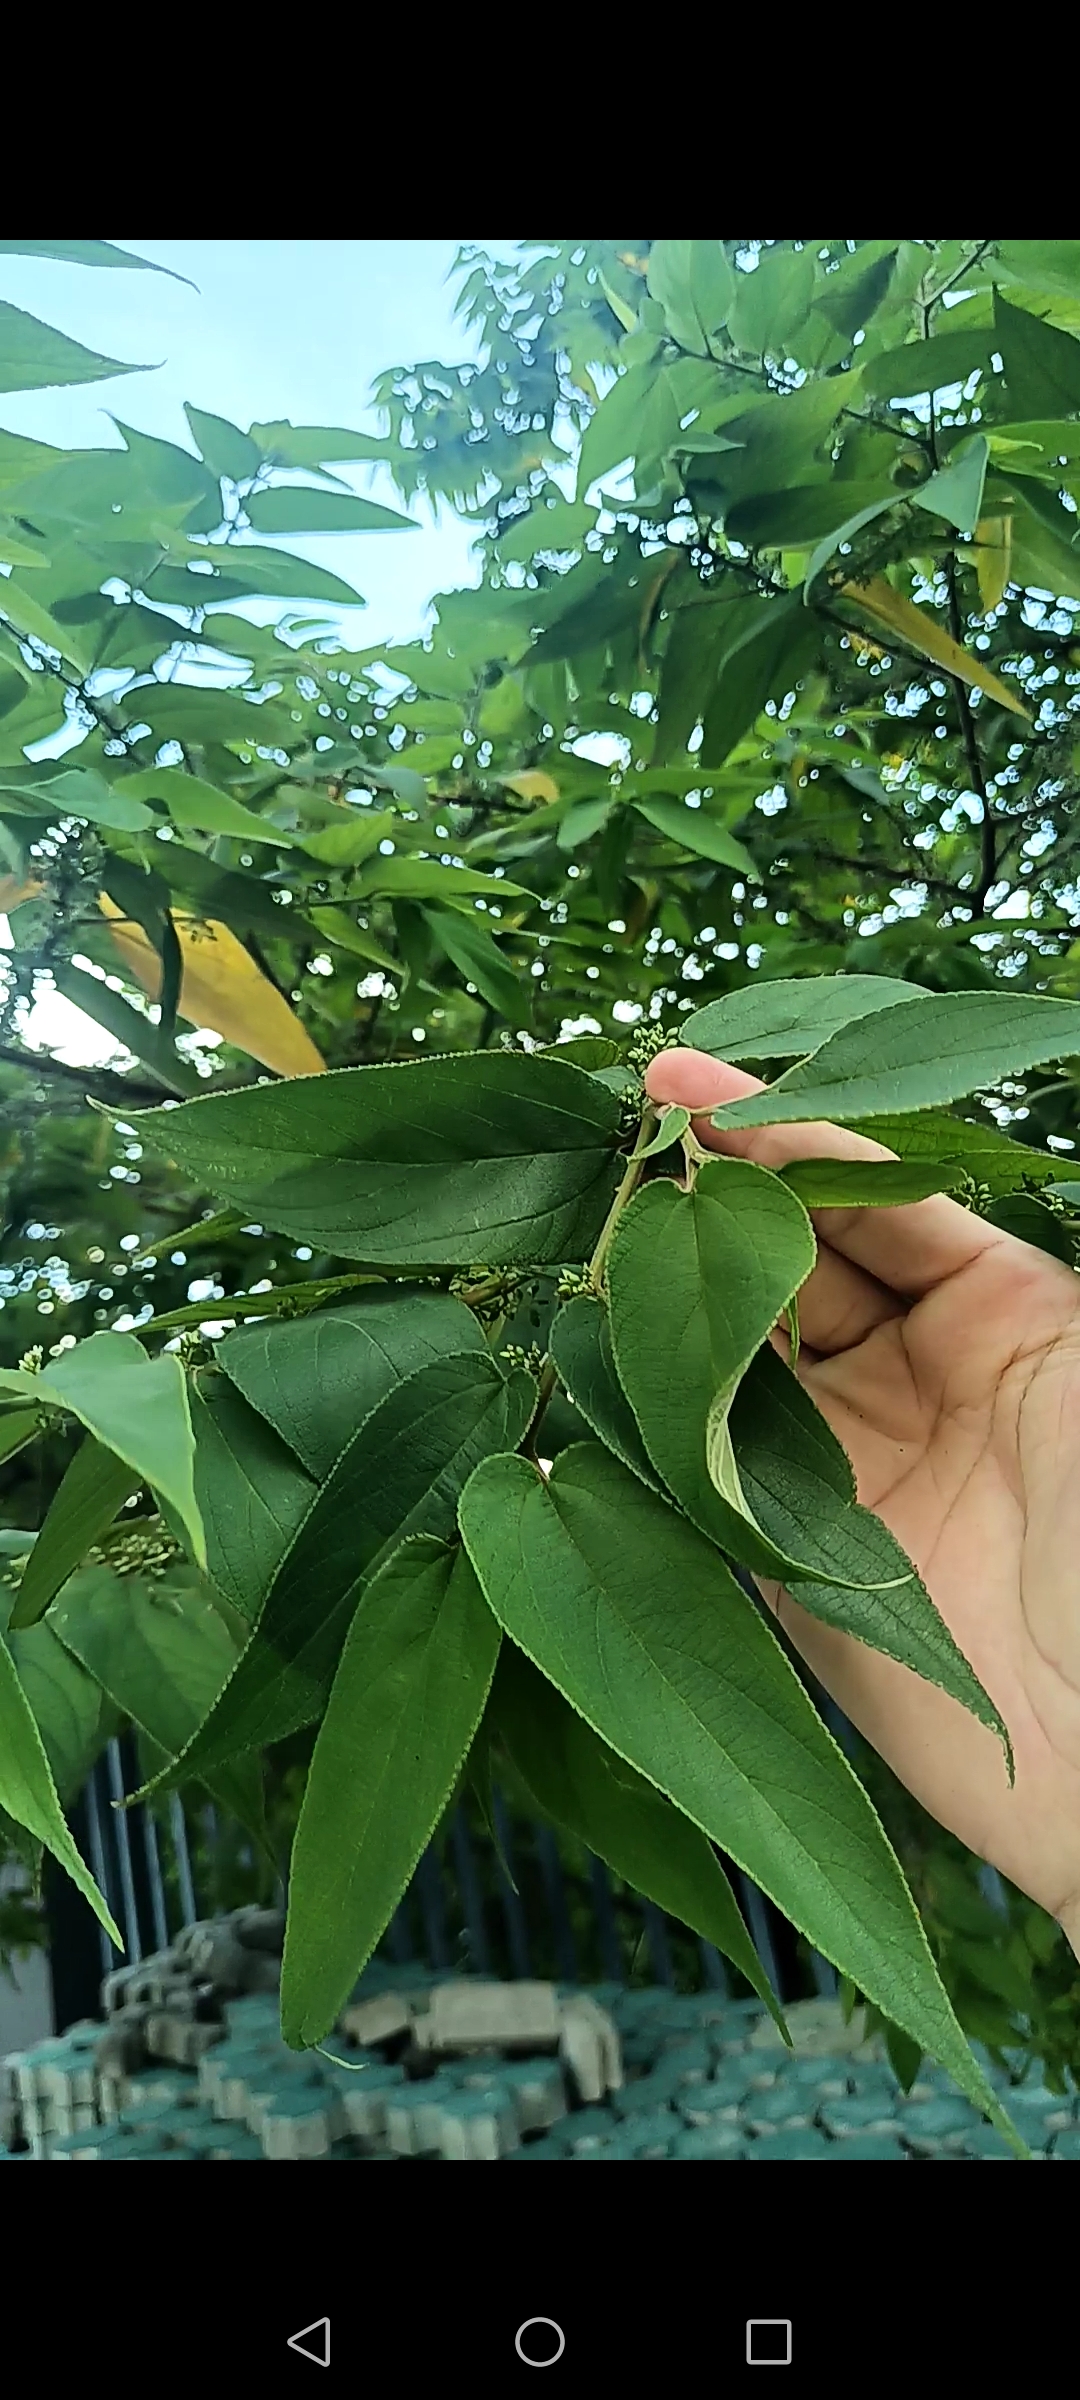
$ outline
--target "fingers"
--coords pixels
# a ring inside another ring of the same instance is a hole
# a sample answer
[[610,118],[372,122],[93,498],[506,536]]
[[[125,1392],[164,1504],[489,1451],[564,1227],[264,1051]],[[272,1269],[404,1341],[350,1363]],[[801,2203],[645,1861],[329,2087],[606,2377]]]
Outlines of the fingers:
[[[910,1300],[921,1297],[1004,1238],[999,1231],[942,1194],[922,1201],[890,1208],[829,1209],[811,1212],[820,1240],[875,1283],[879,1290]],[[726,1132],[703,1113],[766,1088],[762,1082],[734,1066],[690,1050],[661,1052],[647,1070],[646,1087],[652,1099],[690,1106],[694,1116],[694,1128],[703,1146],[748,1158],[775,1170],[798,1158],[819,1157],[892,1159],[896,1154],[852,1130],[822,1123],[794,1123]]]
[[[903,1304],[870,1276],[831,1247],[822,1225],[826,1215],[852,1212],[815,1212],[814,1223],[819,1235],[818,1257],[813,1271],[797,1297],[803,1361],[844,1351],[861,1342],[876,1325],[903,1312]],[[705,1107],[764,1087],[740,1070],[691,1051],[669,1051],[658,1056],[649,1069],[645,1081],[652,1099],[679,1101],[692,1108]],[[708,1115],[694,1118],[694,1129],[705,1147],[760,1159],[761,1131],[746,1130],[725,1135],[714,1128]],[[783,1127],[786,1134],[802,1134],[805,1127]],[[822,1154],[816,1143],[811,1154]]]

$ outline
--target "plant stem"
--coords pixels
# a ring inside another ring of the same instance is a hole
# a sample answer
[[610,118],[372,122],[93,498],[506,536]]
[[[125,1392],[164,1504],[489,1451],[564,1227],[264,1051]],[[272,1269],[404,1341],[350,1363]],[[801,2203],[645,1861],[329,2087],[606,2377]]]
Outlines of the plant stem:
[[[644,1162],[641,1156],[659,1120],[659,1112],[648,1102],[643,1111],[633,1152],[629,1158],[591,1258],[587,1272],[592,1290],[598,1297],[602,1289],[604,1265],[619,1216],[636,1190],[642,1175]],[[538,1431],[547,1407],[557,1388],[558,1376],[553,1360],[548,1355],[541,1371],[535,1408],[523,1441],[524,1452],[539,1466],[536,1448]]]

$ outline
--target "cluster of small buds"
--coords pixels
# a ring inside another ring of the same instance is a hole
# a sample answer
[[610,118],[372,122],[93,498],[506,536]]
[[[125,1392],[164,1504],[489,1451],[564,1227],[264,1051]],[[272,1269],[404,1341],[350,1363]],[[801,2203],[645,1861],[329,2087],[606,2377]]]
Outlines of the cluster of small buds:
[[19,1360],[18,1364],[20,1372],[37,1373],[41,1371],[43,1362],[44,1352],[42,1344],[35,1344],[28,1349]]
[[178,1337],[177,1352],[182,1367],[189,1369],[210,1363],[213,1358],[213,1348],[196,1328],[184,1328]]
[[970,1173],[965,1171],[961,1180],[955,1188],[952,1195],[959,1204],[975,1213],[982,1215],[993,1200],[994,1195],[990,1187],[972,1177]]
[[568,1300],[576,1297],[592,1295],[594,1288],[587,1269],[575,1266],[567,1266],[561,1270],[556,1286],[555,1297],[559,1300]]
[[677,1032],[665,1030],[659,1023],[644,1022],[633,1035],[627,1050],[627,1065],[636,1072],[642,1075],[653,1058],[666,1048],[675,1044],[678,1039]]
[[512,1368],[523,1369],[538,1380],[542,1374],[545,1354],[539,1346],[534,1344],[527,1350],[520,1345],[514,1344],[501,1349],[500,1356]]
[[494,1270],[481,1268],[462,1271],[451,1278],[449,1288],[452,1295],[464,1301],[474,1313],[481,1324],[493,1324],[510,1312],[529,1279],[527,1275],[513,1270]]
[[121,1578],[141,1573],[159,1581],[182,1554],[179,1543],[171,1536],[159,1517],[142,1520],[95,1545],[87,1554],[88,1560],[96,1564],[105,1564]]

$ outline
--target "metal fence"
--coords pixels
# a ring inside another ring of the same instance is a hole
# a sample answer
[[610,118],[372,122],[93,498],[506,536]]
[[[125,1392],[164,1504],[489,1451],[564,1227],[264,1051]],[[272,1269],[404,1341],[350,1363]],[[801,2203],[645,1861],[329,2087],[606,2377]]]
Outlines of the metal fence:
[[[393,1964],[572,1983],[651,1983],[687,1991],[711,1985],[737,1995],[747,1990],[716,1950],[613,1877],[601,1860],[529,1816],[497,1789],[486,1822],[472,1805],[458,1804],[423,1857],[379,1948]],[[133,1742],[127,1737],[110,1742],[72,1814],[72,1830],[108,1901],[131,1963],[166,1946],[182,1927],[249,1896],[243,1879],[257,1864],[235,1825],[173,1793],[153,1806],[121,1804],[142,1782]],[[101,1978],[120,1962],[106,1934],[65,1877],[50,1870],[45,1878],[56,2029],[97,2012]],[[724,1861],[769,1980],[783,2002],[836,1991],[835,1971],[804,1944],[748,1877]]]

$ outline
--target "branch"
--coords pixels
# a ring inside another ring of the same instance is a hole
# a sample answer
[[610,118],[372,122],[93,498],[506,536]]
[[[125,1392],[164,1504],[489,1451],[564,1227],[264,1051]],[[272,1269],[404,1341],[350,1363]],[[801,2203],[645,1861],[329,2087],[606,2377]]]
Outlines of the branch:
[[0,1044],[0,1063],[15,1066],[35,1075],[50,1075],[77,1085],[85,1095],[104,1099],[109,1102],[145,1102],[153,1107],[161,1104],[162,1088],[159,1084],[150,1085],[104,1069],[84,1069],[60,1060],[47,1053],[41,1053],[11,1045]]
[[[956,696],[965,753],[973,785],[982,805],[980,878],[972,898],[976,913],[983,915],[987,893],[996,880],[997,870],[996,846],[996,825],[988,798],[975,725],[967,688],[960,678],[952,675],[951,679]],[[950,631],[958,647],[962,647],[962,626],[954,555],[950,551],[946,564],[949,598]]]

